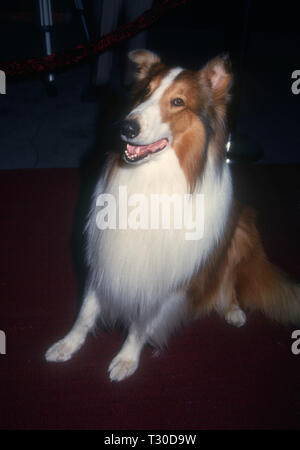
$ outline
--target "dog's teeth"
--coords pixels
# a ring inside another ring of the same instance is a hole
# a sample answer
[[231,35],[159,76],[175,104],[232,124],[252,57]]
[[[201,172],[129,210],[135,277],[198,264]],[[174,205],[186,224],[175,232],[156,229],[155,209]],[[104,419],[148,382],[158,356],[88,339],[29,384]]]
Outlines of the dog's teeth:
[[136,151],[136,154],[139,154],[140,152],[140,147],[138,147]]

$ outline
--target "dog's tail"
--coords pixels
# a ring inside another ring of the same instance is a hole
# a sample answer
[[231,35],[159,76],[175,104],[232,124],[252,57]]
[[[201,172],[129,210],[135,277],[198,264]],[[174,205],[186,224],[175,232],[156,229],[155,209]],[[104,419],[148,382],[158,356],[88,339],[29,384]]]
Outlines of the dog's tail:
[[279,269],[269,262],[264,255],[260,258],[248,265],[241,278],[238,288],[241,294],[237,296],[242,300],[241,303],[246,309],[256,309],[260,310],[272,319],[287,325],[300,325],[300,286],[288,279]]
[[265,253],[252,216],[248,216],[242,227],[244,245],[246,242],[248,248],[246,257],[241,259],[238,265],[236,284],[237,296],[242,307],[246,309],[259,310],[266,314],[265,315],[274,320],[287,325],[300,325],[300,285],[289,279],[282,271],[269,261]]

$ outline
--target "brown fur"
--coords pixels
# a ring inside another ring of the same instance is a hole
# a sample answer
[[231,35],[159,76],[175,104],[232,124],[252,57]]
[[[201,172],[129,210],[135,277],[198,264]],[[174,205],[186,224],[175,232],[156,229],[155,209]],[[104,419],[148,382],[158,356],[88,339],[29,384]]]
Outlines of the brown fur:
[[187,288],[187,292],[192,313],[195,317],[202,313],[215,309],[223,314],[227,312],[233,304],[239,305],[243,310],[260,310],[272,319],[285,324],[300,324],[300,286],[293,283],[276,267],[266,257],[255,223],[255,212],[249,208],[244,208],[239,212],[235,211],[234,215],[239,215],[236,224],[232,220],[228,227],[222,243],[214,252],[210,259],[195,277]]
[[[214,309],[225,315],[233,306],[251,310],[257,309],[262,311],[271,318],[284,323],[300,323],[300,287],[288,280],[286,276],[267,259],[256,227],[254,210],[233,204],[229,216],[228,223],[223,238],[214,248],[205,264],[191,280],[186,289],[191,315],[196,316]],[[230,97],[229,90],[232,78],[229,58],[225,55],[214,59],[198,72],[183,70],[164,94],[161,101],[162,120],[169,123],[172,131],[174,148],[191,190],[204,173],[208,152],[213,156],[216,167],[222,170],[226,155],[225,149],[226,129],[226,108]],[[135,61],[139,68],[138,80],[134,91],[137,103],[153,92],[169,70],[156,55],[152,56],[146,51],[135,54]],[[174,107],[170,101],[177,97],[183,98],[184,106]]]
[[234,253],[230,256],[236,263],[235,284],[237,297],[242,308],[253,310],[258,309],[274,320],[287,324],[300,324],[300,286],[290,281],[284,273],[269,261],[264,251],[259,234],[255,225],[253,218],[245,217],[237,230],[235,242],[236,247]]
[[[192,191],[196,182],[204,171],[209,149],[207,142],[211,141],[210,150],[213,154],[217,167],[221,168],[224,162],[225,150],[226,126],[225,116],[227,104],[230,98],[228,92],[231,80],[231,75],[228,71],[225,58],[216,58],[201,70],[197,72],[183,70],[161,98],[161,105],[162,121],[170,123],[173,139],[173,146],[187,179],[189,185]],[[181,107],[172,107],[171,100],[177,97],[181,97],[185,104]]]
[[130,52],[128,56],[130,60],[134,62],[136,66],[137,70],[136,77],[138,79],[143,79],[147,74],[150,69],[151,68],[155,65],[160,62],[160,60],[159,56],[152,52],[145,50],[135,50],[131,52]]
[[203,267],[201,267],[187,287],[187,295],[192,316],[197,316],[208,312],[217,306],[220,290],[224,280],[229,276],[227,256],[237,225],[240,207],[239,205],[233,203],[231,213],[229,214],[229,218],[226,230],[222,240],[217,244]]
[[[199,85],[197,78],[193,72],[184,71],[172,84],[166,91],[161,99],[160,106],[163,122],[169,122],[173,138],[173,146],[185,175],[191,190],[193,190],[200,173],[203,173],[206,160],[206,142],[207,138],[205,128],[202,122],[199,118],[201,111],[201,105],[205,104],[205,98],[201,98],[200,94]],[[181,97],[185,105],[182,107],[172,107],[171,100],[177,97]]]

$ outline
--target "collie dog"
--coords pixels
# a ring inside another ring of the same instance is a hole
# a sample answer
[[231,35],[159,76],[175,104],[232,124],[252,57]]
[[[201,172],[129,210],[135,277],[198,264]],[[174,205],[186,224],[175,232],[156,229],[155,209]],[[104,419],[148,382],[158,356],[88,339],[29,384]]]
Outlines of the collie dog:
[[[233,198],[231,175],[226,159],[226,113],[232,76],[228,56],[222,55],[210,61],[199,72],[165,65],[156,54],[145,50],[136,50],[128,55],[138,68],[133,89],[133,107],[121,125],[122,153],[110,156],[96,187],[86,228],[87,238],[86,252],[89,272],[84,299],[79,315],[71,331],[46,352],[47,361],[67,361],[82,346],[89,331],[93,328],[98,317],[107,323],[122,323],[128,330],[128,337],[108,368],[110,379],[118,382],[133,374],[137,368],[142,348],[147,342],[159,348],[163,347],[172,333],[185,323],[215,309],[229,324],[239,327],[246,323],[246,310],[259,309],[271,318],[287,324],[300,323],[300,287],[287,279],[266,257],[256,226],[252,209],[237,205]],[[162,224],[158,215],[160,211],[148,208],[153,198],[168,200],[169,219]],[[187,208],[191,221],[175,221],[177,215],[187,212],[177,207],[181,200]],[[199,228],[193,234],[191,224]]]

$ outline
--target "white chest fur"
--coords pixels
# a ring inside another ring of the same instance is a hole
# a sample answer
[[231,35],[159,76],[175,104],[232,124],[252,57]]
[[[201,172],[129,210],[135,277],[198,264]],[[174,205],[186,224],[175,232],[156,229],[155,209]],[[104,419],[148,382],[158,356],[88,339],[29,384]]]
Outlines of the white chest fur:
[[[199,194],[203,195],[204,231],[203,236],[197,240],[188,240],[186,228],[154,229],[132,229],[128,225],[127,229],[112,229],[98,230],[95,224],[97,209],[95,204],[94,214],[90,218],[89,228],[94,229],[90,234],[90,246],[96,256],[91,259],[92,270],[101,295],[109,301],[110,307],[123,308],[129,314],[138,308],[140,313],[153,308],[179,286],[188,281],[201,264],[205,263],[216,242],[221,236],[226,225],[231,199],[231,179],[228,166],[224,165],[223,175],[217,178],[212,163],[208,161],[202,184],[196,187],[192,200]],[[116,199],[117,211],[119,206],[119,188],[125,186],[128,198],[141,193],[150,202],[150,196],[165,194],[169,196],[175,195],[183,197],[189,193],[185,177],[174,150],[170,147],[146,163],[136,166],[127,166],[118,170],[109,183],[105,191]]]

